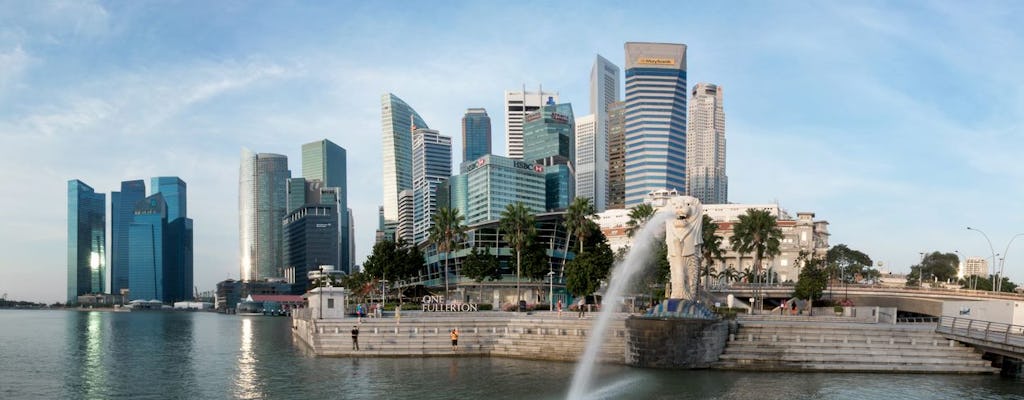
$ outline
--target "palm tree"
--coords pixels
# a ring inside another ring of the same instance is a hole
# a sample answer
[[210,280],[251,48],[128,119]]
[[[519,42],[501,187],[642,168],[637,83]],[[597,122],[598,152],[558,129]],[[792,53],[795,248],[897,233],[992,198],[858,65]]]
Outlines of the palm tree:
[[[739,220],[733,227],[733,234],[730,240],[733,250],[741,254],[753,253],[753,265],[755,278],[760,276],[762,259],[766,256],[770,257],[780,254],[780,243],[783,236],[781,230],[777,225],[776,218],[766,210],[748,209],[746,213],[739,216]],[[755,285],[755,299],[758,290]]]
[[596,214],[596,210],[589,198],[581,197],[577,197],[567,209],[564,215],[564,220],[563,224],[569,235],[575,236],[579,244],[580,250],[578,251],[582,254],[584,242],[592,231],[592,227],[594,224],[593,218]]
[[[723,253],[721,247],[722,237],[716,234],[718,226],[711,217],[706,214],[702,216],[702,235],[701,256],[705,263],[702,273],[705,277],[705,288],[710,283],[709,279],[711,278],[713,273],[711,270],[715,260],[724,262]],[[698,278],[698,287],[697,294],[701,291],[699,286],[700,282]]]
[[516,271],[517,307],[521,298],[520,286],[521,274],[521,254],[532,241],[536,234],[536,230],[534,218],[529,209],[521,202],[517,202],[508,205],[501,215],[499,223],[500,230],[503,234],[503,238],[516,253]]
[[449,290],[448,279],[448,265],[451,251],[457,250],[465,234],[466,228],[463,224],[463,218],[458,209],[453,209],[442,206],[432,217],[432,225],[429,231],[429,236],[428,240],[436,246],[438,251],[445,253],[445,264],[444,268],[445,288],[445,294],[447,299]]
[[646,203],[642,203],[632,208],[629,213],[630,220],[627,223],[627,236],[632,237],[640,227],[654,216],[655,211],[652,205]]

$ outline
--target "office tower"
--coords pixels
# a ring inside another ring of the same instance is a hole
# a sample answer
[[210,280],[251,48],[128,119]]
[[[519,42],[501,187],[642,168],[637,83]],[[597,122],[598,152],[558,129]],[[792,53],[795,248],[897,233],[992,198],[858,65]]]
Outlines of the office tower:
[[105,204],[106,198],[105,194],[95,192],[93,188],[79,180],[69,180],[67,190],[68,205],[67,280],[67,303],[77,303],[79,295],[104,293],[106,277],[106,238],[105,234],[106,224]]
[[429,128],[420,116],[405,102],[391,93],[382,94],[383,184],[384,214],[384,223],[380,229],[386,235],[393,233],[398,217],[398,195],[402,190],[413,190],[412,175],[412,133],[415,128]]
[[727,194],[728,182],[726,168],[725,115],[723,109],[723,91],[721,86],[707,83],[698,83],[692,90],[689,104],[686,149],[687,183],[687,194],[699,198],[702,204],[728,204]]
[[546,189],[544,167],[540,165],[495,155],[486,155],[471,163],[463,163],[460,175],[452,177],[452,181],[457,188],[450,189],[452,204],[466,206],[456,206],[464,213],[466,225],[498,220],[507,206],[516,202],[522,202],[533,213],[544,212],[546,205]]
[[157,193],[138,201],[133,211],[133,219],[129,227],[129,286],[130,290],[129,295],[129,300],[157,300],[164,301],[166,288],[164,283],[166,266],[165,245],[167,234],[167,221],[168,209],[166,201],[161,193]]
[[324,139],[302,145],[302,176],[308,180],[320,180],[325,188],[337,188],[337,206],[336,211],[339,221],[336,225],[339,230],[338,243],[340,250],[336,267],[347,274],[351,272],[352,265],[349,261],[350,257],[349,250],[352,239],[349,234],[349,221],[347,196],[348,192],[347,181],[347,153],[345,149],[328,140]]
[[514,159],[523,159],[523,125],[526,115],[538,109],[550,101],[554,103],[558,102],[558,92],[544,92],[542,89],[535,92],[527,92],[525,88],[521,91],[505,91],[505,98],[506,127],[507,147],[507,157]]
[[575,149],[576,153],[575,164],[575,193],[576,197],[588,198],[595,207],[599,197],[603,206],[606,194],[598,195],[598,168],[607,171],[606,150],[600,154],[597,146],[598,136],[597,132],[598,126],[595,114],[589,114],[576,119],[575,130]]
[[355,259],[355,244],[354,217],[351,208],[347,209],[348,221],[348,230],[349,243],[348,241],[349,250],[348,252],[350,269],[349,274],[356,272],[355,266],[356,268]]
[[414,194],[413,190],[403,190],[399,195],[399,209],[398,220],[395,226],[395,230],[393,236],[393,240],[407,244],[413,243],[414,239],[414,221],[415,217],[414,202]]
[[243,148],[241,160],[239,186],[240,246],[241,250],[240,271],[242,281],[252,281],[283,276],[282,229],[282,222],[287,210],[287,181],[291,175],[287,165],[287,157],[278,154],[262,153],[257,154]]
[[[604,211],[607,207],[608,185],[608,135],[609,131],[608,122],[608,105],[620,101],[620,68],[601,56],[597,55],[591,72],[590,85],[590,114],[594,116],[594,134],[582,140],[578,139],[577,144],[578,159],[581,153],[589,152],[592,147],[594,156],[592,167],[588,159],[586,163],[580,160],[576,160],[577,182],[584,180],[593,182],[593,196],[589,190],[585,192],[585,197],[593,198],[593,203],[598,212]],[[576,134],[579,138],[579,127]],[[577,191],[577,196],[583,196]],[[585,186],[592,185],[588,182]]]
[[574,119],[571,104],[555,104],[553,101],[527,116],[523,127],[524,161],[543,165],[546,179],[546,211],[565,209],[574,196],[575,184],[571,163],[575,158]]
[[129,289],[129,227],[132,221],[136,204],[145,197],[145,182],[141,180],[122,181],[120,191],[111,192],[111,249],[110,253],[111,289],[111,294],[120,294],[122,290]]
[[452,151],[451,137],[442,135],[438,131],[428,129],[416,129],[413,134],[413,240],[410,244],[418,244],[427,240],[432,224],[432,218],[438,208],[437,201],[437,187],[451,177]]
[[151,179],[151,189],[154,194],[160,194],[166,204],[165,239],[162,247],[164,254],[163,272],[161,276],[164,289],[162,296],[155,298],[170,303],[177,301],[190,300],[193,296],[193,220],[187,217],[187,185],[179,177],[170,177],[155,177]]
[[625,157],[626,153],[625,130],[625,102],[620,101],[608,105],[608,169],[609,173],[608,186],[608,209],[620,209],[625,208]]
[[642,203],[649,192],[663,190],[675,190],[685,193],[686,183],[686,71],[686,46],[682,44],[627,42],[625,46],[626,62],[626,119],[629,123],[626,128],[626,208]]
[[487,154],[491,154],[492,149],[491,134],[492,136],[491,120],[484,108],[468,108],[462,120],[462,142],[463,146],[462,157],[463,162],[473,160]]
[[321,265],[330,265],[335,266],[339,264],[338,238],[339,234],[337,204],[306,204],[288,213],[283,222],[283,249],[285,269],[291,272],[286,274],[287,280],[293,284],[293,293],[305,293],[309,288],[308,272],[316,269]]

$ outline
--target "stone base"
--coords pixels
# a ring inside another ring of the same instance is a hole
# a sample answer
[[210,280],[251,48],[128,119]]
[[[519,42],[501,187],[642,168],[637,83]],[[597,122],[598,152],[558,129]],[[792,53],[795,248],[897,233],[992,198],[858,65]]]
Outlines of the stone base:
[[633,366],[647,368],[686,369],[698,369],[709,368],[723,352],[728,336],[728,322],[719,320],[656,318],[638,318],[632,317],[626,320],[626,327],[629,333],[626,349],[626,364]]

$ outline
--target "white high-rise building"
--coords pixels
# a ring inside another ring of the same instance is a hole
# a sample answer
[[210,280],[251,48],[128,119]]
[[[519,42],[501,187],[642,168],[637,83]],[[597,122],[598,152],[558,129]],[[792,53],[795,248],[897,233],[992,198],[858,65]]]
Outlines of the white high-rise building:
[[[607,180],[607,155],[601,157],[597,146],[598,136],[598,125],[595,114],[590,114],[576,119],[575,134],[575,146],[576,154],[574,167],[576,179],[575,196],[589,198],[597,209],[599,200],[603,204],[607,194],[606,186]],[[604,180],[606,189],[602,193],[598,186],[599,175],[598,168],[602,166],[605,173]],[[600,161],[603,157],[604,161]]]
[[417,244],[427,240],[432,226],[432,218],[438,209],[437,198],[437,187],[451,177],[452,151],[452,140],[450,136],[441,135],[438,131],[429,129],[416,129],[413,133],[413,239],[412,244]]
[[721,86],[707,83],[698,83],[693,88],[688,106],[686,157],[687,194],[699,199],[704,204],[728,204],[728,179],[726,173],[725,115],[723,109],[723,91]]
[[619,80],[620,68],[598,54],[591,72],[590,89],[590,111],[591,115],[577,119],[576,145],[577,153],[575,165],[577,188],[575,195],[592,199],[594,205],[598,212],[605,210],[608,202],[609,162],[608,140],[609,132],[609,105],[619,100]]
[[983,277],[987,277],[989,272],[987,259],[983,257],[967,257],[961,266],[958,272],[958,278],[962,279],[970,277],[975,275]]
[[380,229],[386,231],[398,223],[398,212],[399,192],[413,189],[412,174],[412,131],[417,128],[429,128],[416,111],[401,99],[390,93],[382,95],[381,105],[382,115],[383,183],[384,216],[383,225]]
[[239,183],[239,234],[241,255],[240,262],[240,278],[244,281],[254,281],[268,278],[283,277],[283,234],[282,219],[287,215],[287,181],[291,176],[285,156],[271,153],[255,153],[243,148],[241,157]]
[[519,91],[505,91],[505,112],[507,147],[507,152],[508,158],[515,159],[522,159],[523,155],[523,125],[526,115],[538,109],[550,100],[554,103],[558,103],[558,92],[544,92],[542,89],[534,92],[529,92],[525,90]]

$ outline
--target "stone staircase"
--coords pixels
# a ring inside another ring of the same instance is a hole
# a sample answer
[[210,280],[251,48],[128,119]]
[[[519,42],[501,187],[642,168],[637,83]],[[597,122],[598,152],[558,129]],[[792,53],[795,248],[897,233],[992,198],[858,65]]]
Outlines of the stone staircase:
[[731,335],[724,352],[712,368],[732,370],[866,372],[933,373],[981,374],[995,373],[999,370],[994,368],[971,348],[945,338],[935,333],[933,324],[880,324],[857,322],[845,317],[777,317],[754,316],[739,318],[737,332]]

